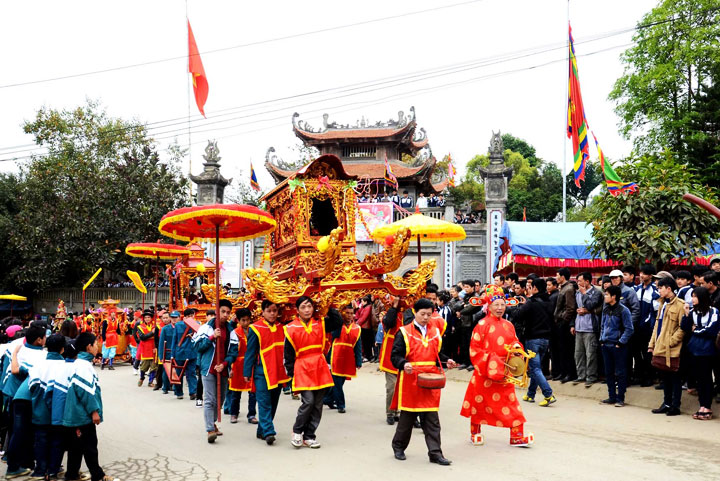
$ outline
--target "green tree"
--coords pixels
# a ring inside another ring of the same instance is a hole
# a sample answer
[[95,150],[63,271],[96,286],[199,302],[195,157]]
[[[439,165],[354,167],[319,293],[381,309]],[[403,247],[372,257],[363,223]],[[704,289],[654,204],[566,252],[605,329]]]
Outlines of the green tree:
[[720,186],[720,177],[704,173],[705,166],[716,161],[712,159],[689,157],[688,143],[695,134],[697,126],[693,124],[702,90],[711,85],[720,60],[720,0],[664,0],[641,20],[641,24],[648,26],[637,30],[633,38],[634,45],[621,56],[625,66],[624,75],[618,79],[610,95],[610,99],[616,101],[616,111],[620,118],[620,128],[625,137],[633,139],[636,151],[640,154],[657,153],[667,149],[682,162],[698,167],[701,179],[715,186]]
[[536,149],[524,140],[516,137],[511,134],[506,133],[501,136],[503,143],[505,149],[521,154],[528,162],[530,166],[535,167],[544,162],[536,156]]
[[141,124],[110,117],[93,101],[84,106],[71,110],[41,109],[33,120],[25,123],[24,132],[34,135],[36,143],[48,149],[47,155],[35,156],[21,168],[18,196],[19,209],[15,216],[15,228],[10,235],[10,245],[20,258],[19,265],[11,270],[10,275],[16,284],[26,289],[37,290],[60,285],[79,285],[99,267],[118,277],[128,268],[137,268],[142,262],[124,255],[124,248],[129,242],[154,241],[160,237],[157,228],[160,218],[168,211],[187,204],[188,183],[180,171],[179,163],[182,149],[171,148],[167,160],[161,161],[154,142]]
[[704,181],[716,188],[720,188],[720,62],[713,72],[711,85],[702,86],[696,100],[696,110],[691,114],[690,125],[691,132],[687,139],[688,157],[693,166],[699,169]]
[[593,162],[587,162],[585,172],[585,180],[581,182],[579,189],[575,184],[573,171],[567,174],[566,181],[566,188],[568,197],[570,197],[573,204],[578,205],[584,208],[587,206],[588,199],[590,195],[604,180],[599,163]]
[[718,203],[716,197],[701,184],[695,171],[688,166],[676,163],[670,154],[660,156],[645,156],[634,158],[618,169],[618,174],[625,179],[631,179],[641,186],[635,194],[622,194],[614,197],[606,191],[595,198],[588,210],[593,227],[593,243],[590,250],[596,255],[637,266],[646,261],[663,266],[676,257],[693,261],[715,239],[718,228],[718,221],[708,213],[682,199],[683,194],[690,193],[703,197],[712,203]]
[[17,287],[9,273],[18,266],[19,257],[10,244],[11,234],[15,228],[15,224],[19,208],[19,180],[17,176],[12,174],[0,174],[0,257],[3,261],[0,264],[0,289],[10,292],[15,292]]

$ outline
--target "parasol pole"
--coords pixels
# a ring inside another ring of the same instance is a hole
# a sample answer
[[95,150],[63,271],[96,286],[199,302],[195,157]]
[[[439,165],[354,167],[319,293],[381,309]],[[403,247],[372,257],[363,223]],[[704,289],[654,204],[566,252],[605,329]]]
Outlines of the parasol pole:
[[421,245],[420,236],[421,235],[417,234],[417,242],[418,260],[418,266],[420,265],[421,261]]
[[145,308],[144,310],[145,304],[145,293],[142,293],[142,309],[144,312]]
[[155,312],[157,312],[157,308],[158,288],[159,264],[159,254],[156,253],[155,285],[154,302],[154,308]]
[[[215,286],[216,290],[215,323],[215,329],[220,328],[219,321],[220,313],[219,309],[220,295],[220,280],[219,257],[219,237],[220,225],[218,222],[215,227]],[[221,373],[215,371],[216,381],[216,397],[217,418],[218,422],[221,422],[221,414],[222,410],[221,403]],[[220,339],[216,339],[216,356],[219,362],[220,360]]]
[[11,300],[11,318],[13,315],[13,306],[14,302],[15,301]]
[[82,317],[84,320],[85,314],[85,289],[83,289],[82,292]]

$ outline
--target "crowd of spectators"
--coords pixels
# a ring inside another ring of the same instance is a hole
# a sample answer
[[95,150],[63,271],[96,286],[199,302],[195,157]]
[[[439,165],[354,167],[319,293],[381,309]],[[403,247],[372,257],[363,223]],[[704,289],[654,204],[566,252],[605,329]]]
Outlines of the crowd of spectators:
[[[134,287],[134,283],[129,280],[120,281],[119,279],[115,281],[110,281],[106,283],[106,288],[129,288]],[[154,288],[155,286],[155,279],[143,279],[143,286]],[[168,287],[170,282],[166,279],[161,279],[158,283],[158,287]]]
[[446,199],[442,193],[438,194],[433,192],[427,195],[421,191],[416,199],[412,197],[407,190],[403,190],[401,196],[396,189],[389,192],[385,192],[377,194],[368,194],[370,195],[361,194],[358,200],[361,203],[378,203],[382,202],[387,203],[391,202],[400,207],[406,210],[412,209],[416,206],[420,209],[442,207],[446,206]]

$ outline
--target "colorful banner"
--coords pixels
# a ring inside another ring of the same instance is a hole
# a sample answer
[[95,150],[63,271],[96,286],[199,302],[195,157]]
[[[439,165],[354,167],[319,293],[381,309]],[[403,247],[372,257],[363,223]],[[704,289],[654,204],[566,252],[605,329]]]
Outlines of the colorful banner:
[[[356,218],[355,236],[357,241],[363,242],[372,241],[370,235],[365,228],[365,224],[371,232],[375,229],[393,222],[393,203],[358,203],[358,215]],[[361,214],[364,219],[359,219]]]

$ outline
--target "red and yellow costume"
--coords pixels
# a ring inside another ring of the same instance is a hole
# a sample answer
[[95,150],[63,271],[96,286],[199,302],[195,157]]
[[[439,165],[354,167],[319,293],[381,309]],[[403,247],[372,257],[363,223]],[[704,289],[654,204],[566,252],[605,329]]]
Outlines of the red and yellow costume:
[[402,312],[398,310],[397,313],[397,320],[395,326],[392,328],[387,330],[384,335],[380,353],[379,368],[382,371],[392,374],[398,374],[398,369],[393,366],[391,362],[391,353],[394,340],[402,324]]
[[526,421],[518,402],[514,385],[505,382],[505,363],[508,353],[505,346],[519,344],[513,325],[508,321],[489,313],[473,330],[470,346],[470,357],[474,370],[461,410],[461,415],[471,419],[471,438],[474,444],[482,444],[481,428],[482,424],[511,429],[511,444],[526,445],[532,442],[532,435],[525,437],[523,433],[523,426]]
[[293,321],[285,326],[285,336],[292,346],[296,355],[294,370],[294,375],[292,379],[292,388],[293,392],[307,390],[318,390],[334,386],[330,371],[323,354],[325,347],[326,338],[325,321],[313,318],[306,324],[296,317]]
[[442,335],[445,323],[441,326],[434,318],[427,325],[426,335],[422,336],[412,323],[400,328],[399,333],[404,339],[406,350],[405,360],[410,363],[413,369],[413,374],[406,374],[403,370],[399,371],[394,397],[390,407],[395,410],[418,412],[433,411],[439,411],[441,389],[427,389],[417,386],[417,374],[422,373],[436,373],[441,372],[437,366],[438,356],[442,343]]
[[332,341],[331,367],[331,374],[337,376],[342,376],[348,378],[356,377],[357,373],[355,354],[355,347],[360,338],[361,332],[361,328],[354,322],[347,326],[343,325],[340,329],[340,336]]
[[252,379],[249,382],[244,380],[243,370],[245,355],[247,348],[247,336],[242,326],[238,326],[234,331],[234,333],[238,339],[238,355],[232,366],[232,372],[229,381],[228,389],[232,391],[242,391],[240,392],[254,391],[254,387]]
[[283,326],[278,323],[271,325],[262,319],[252,324],[250,327],[258,337],[259,343],[259,355],[263,367],[264,375],[267,385],[267,389],[274,389],[280,384],[287,383],[290,379],[285,370],[283,363],[283,358],[284,342],[285,338]]
[[[140,341],[139,350],[140,360],[155,360],[155,341],[154,337],[149,339]],[[154,331],[155,327],[154,323],[147,324],[143,322],[138,326],[138,330],[142,335],[146,335],[153,331]]]

